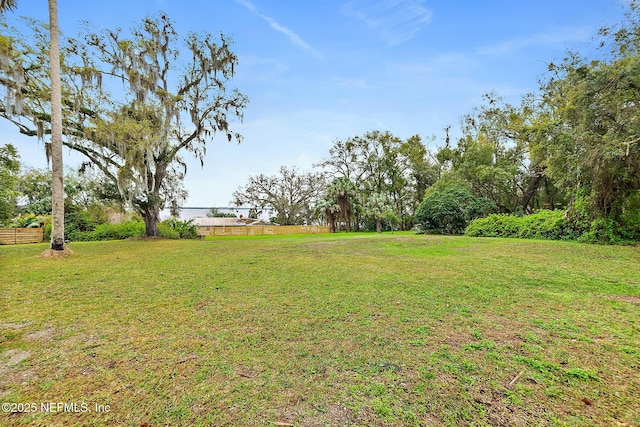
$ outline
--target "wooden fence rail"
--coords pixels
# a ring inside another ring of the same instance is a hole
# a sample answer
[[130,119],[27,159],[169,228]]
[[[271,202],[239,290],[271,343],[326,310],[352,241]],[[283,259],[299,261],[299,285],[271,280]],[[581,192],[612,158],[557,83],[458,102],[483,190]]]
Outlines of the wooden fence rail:
[[44,237],[44,228],[0,228],[0,245],[35,243],[39,243],[43,241]]
[[270,235],[297,234],[307,234],[330,233],[329,226],[198,226],[198,234],[202,236],[247,236]]

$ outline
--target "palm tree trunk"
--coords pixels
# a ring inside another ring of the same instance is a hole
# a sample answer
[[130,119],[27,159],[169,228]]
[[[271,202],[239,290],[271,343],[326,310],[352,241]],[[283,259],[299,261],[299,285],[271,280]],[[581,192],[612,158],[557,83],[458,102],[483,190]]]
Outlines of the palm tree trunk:
[[57,0],[49,0],[50,40],[50,67],[51,89],[51,124],[52,128],[51,145],[52,177],[52,214],[53,218],[51,240],[51,250],[64,250],[64,198],[63,175],[62,146],[62,122],[61,99],[60,64]]

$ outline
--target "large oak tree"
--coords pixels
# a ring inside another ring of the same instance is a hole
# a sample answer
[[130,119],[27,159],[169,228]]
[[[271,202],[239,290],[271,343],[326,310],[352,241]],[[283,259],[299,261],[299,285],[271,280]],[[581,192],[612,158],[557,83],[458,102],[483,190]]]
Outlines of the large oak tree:
[[[127,35],[120,30],[86,31],[78,37],[66,39],[60,48],[64,60],[61,65],[64,144],[88,158],[86,165],[99,169],[119,190],[121,195],[145,220],[147,236],[157,236],[160,210],[166,205],[179,203],[186,195],[180,184],[187,170],[182,154],[188,153],[196,157],[203,164],[207,143],[220,132],[230,141],[241,141],[241,135],[230,128],[234,118],[242,119],[242,112],[249,100],[239,91],[228,87],[238,61],[237,56],[229,49],[230,41],[225,35],[198,34],[192,33],[180,40],[170,19],[164,13],[156,17],[147,17]],[[18,126],[22,133],[41,137],[50,131],[51,118],[50,89],[47,78],[48,70],[42,59],[46,47],[41,27],[36,25],[30,38],[6,28],[0,38],[0,83],[5,91],[5,98],[13,101],[0,108],[0,115]]]
[[232,194],[235,199],[231,202],[237,206],[249,206],[257,212],[268,211],[275,215],[275,221],[281,225],[291,225],[308,224],[314,221],[314,202],[319,196],[325,185],[325,180],[322,174],[310,172],[303,172],[296,168],[288,168],[284,166],[280,168],[279,174],[270,176],[262,174],[249,177],[246,186],[240,188]]

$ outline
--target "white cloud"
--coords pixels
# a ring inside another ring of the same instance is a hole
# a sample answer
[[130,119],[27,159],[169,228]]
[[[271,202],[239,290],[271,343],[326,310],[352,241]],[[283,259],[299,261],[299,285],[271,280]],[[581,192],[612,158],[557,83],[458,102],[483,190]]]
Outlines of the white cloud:
[[389,46],[397,46],[415,37],[425,25],[431,22],[432,12],[422,5],[423,0],[380,0],[372,3],[364,0],[354,0],[346,3],[342,6],[341,10],[344,15],[356,18],[378,33]]
[[569,27],[550,32],[533,34],[525,37],[520,37],[490,45],[487,45],[476,48],[476,53],[486,55],[505,55],[515,51],[521,50],[533,47],[546,46],[557,46],[564,47],[573,42],[580,42],[587,41],[593,34],[591,30],[583,27]]
[[237,3],[243,6],[256,15],[268,23],[272,29],[285,35],[293,45],[300,48],[317,59],[322,59],[322,55],[310,45],[306,42],[296,33],[292,30],[278,23],[274,18],[262,14],[254,4],[247,0],[233,0]]
[[237,3],[243,6],[252,12],[257,14],[258,13],[258,9],[257,8],[254,4],[249,1],[245,0],[233,0]]

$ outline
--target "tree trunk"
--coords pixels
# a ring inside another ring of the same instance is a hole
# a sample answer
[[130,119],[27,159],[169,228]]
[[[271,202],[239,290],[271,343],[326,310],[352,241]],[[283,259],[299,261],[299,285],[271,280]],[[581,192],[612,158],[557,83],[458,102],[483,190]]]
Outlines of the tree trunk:
[[152,206],[144,209],[143,217],[145,224],[146,236],[151,237],[159,237],[159,232],[158,227],[160,210],[158,206]]
[[327,221],[330,228],[330,232],[333,233],[337,232],[336,231],[336,227],[335,222],[336,222],[335,218],[332,213],[331,213],[327,211]]
[[376,231],[377,233],[381,233],[382,231],[382,222],[380,218],[376,218]]
[[51,152],[52,174],[52,217],[51,250],[64,250],[64,197],[63,174],[62,143],[62,121],[61,98],[59,39],[57,0],[49,0],[50,40],[50,67],[51,89]]
[[533,208],[529,206],[534,196],[542,181],[545,176],[544,167],[537,165],[534,167],[534,171],[528,186],[526,190],[524,191],[521,205],[524,213],[533,213]]

